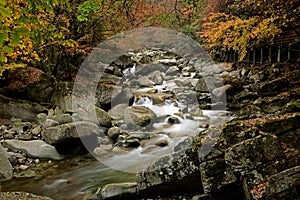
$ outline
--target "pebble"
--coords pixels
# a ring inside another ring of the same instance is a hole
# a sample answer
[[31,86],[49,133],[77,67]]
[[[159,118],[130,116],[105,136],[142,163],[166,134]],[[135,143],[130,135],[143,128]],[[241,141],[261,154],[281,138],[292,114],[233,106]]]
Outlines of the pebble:
[[36,136],[40,134],[42,130],[40,126],[35,126],[37,127],[34,127],[31,131],[32,134]]
[[30,167],[29,166],[25,165],[21,165],[18,167],[22,170],[26,170]]

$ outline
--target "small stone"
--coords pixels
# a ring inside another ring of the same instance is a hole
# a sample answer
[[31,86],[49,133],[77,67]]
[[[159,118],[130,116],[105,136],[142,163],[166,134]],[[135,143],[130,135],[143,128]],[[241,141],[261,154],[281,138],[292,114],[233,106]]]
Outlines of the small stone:
[[39,135],[40,134],[42,130],[40,126],[38,126],[34,127],[31,131],[31,133],[35,136]]
[[126,147],[130,147],[135,148],[140,146],[140,139],[137,138],[134,138],[130,139],[126,140],[128,139],[125,140],[125,145]]
[[43,113],[39,113],[37,116],[38,122],[40,125],[44,124],[47,118],[47,114]]
[[44,124],[44,125],[45,128],[57,126],[60,124],[58,122],[51,119],[46,119],[45,123]]
[[26,158],[19,158],[18,161],[19,164],[25,164],[26,160]]
[[18,139],[21,140],[31,140],[32,139],[32,135],[30,134],[22,133],[24,134],[18,134]]
[[7,130],[7,127],[3,125],[1,125],[0,128],[0,130],[4,130],[3,131]]
[[169,70],[166,71],[166,75],[171,76],[179,75],[179,68],[177,66],[173,66],[167,69]]
[[107,153],[111,150],[112,146],[110,145],[101,145],[100,147],[96,147],[93,152],[94,154],[98,155],[102,155]]
[[34,160],[35,164],[39,164],[40,162],[40,160],[38,159],[36,159]]
[[122,124],[120,127],[121,129],[126,130],[128,129],[128,126],[126,124]]
[[24,165],[20,165],[19,168],[24,171],[25,169],[26,171],[29,167],[30,166]]
[[173,124],[180,124],[180,119],[179,118],[175,116],[172,116],[168,118],[167,121],[168,123]]
[[160,147],[164,147],[168,145],[168,141],[166,140],[161,140],[157,142],[156,141],[155,145]]
[[109,129],[108,130],[107,136],[113,140],[116,140],[120,134],[120,129],[117,127],[112,127]]
[[15,132],[10,130],[6,130],[3,134],[3,138],[6,139],[14,139],[15,136]]
[[29,130],[32,126],[33,125],[29,122],[14,122],[13,125],[12,130],[15,131],[19,132],[21,131],[25,131]]

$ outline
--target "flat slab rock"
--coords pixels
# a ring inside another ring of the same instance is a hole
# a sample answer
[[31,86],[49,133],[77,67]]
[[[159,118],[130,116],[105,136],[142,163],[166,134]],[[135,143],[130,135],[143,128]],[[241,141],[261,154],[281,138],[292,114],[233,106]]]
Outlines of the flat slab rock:
[[24,152],[30,156],[32,157],[48,159],[60,160],[63,159],[63,155],[62,157],[56,150],[54,146],[50,145],[45,142],[41,140],[24,141],[18,140],[13,140],[5,140],[3,143],[4,146],[14,151],[20,151]]
[[78,138],[91,135],[94,134],[98,134],[101,132],[99,128],[96,124],[90,122],[86,122],[84,121],[82,122],[75,122],[61,125],[48,128],[44,129],[41,134],[42,134],[43,140],[44,138],[46,142],[50,144],[55,144],[65,142],[71,139]]
[[[12,166],[7,157],[8,157],[7,153],[4,148],[0,145],[0,180],[11,179],[13,175],[13,170]],[[2,198],[0,198],[0,199],[4,199]]]
[[127,199],[131,199],[137,195],[137,184],[135,183],[115,183],[111,184],[105,185],[97,195],[98,199],[104,200],[109,199],[118,199],[122,200]]
[[[288,169],[279,173],[269,177],[268,180],[269,183],[267,187],[266,195],[266,199],[270,200],[273,199],[277,199],[281,196],[282,199],[289,198],[290,194],[289,193],[283,194],[286,192],[300,186],[300,166],[296,166],[296,167]],[[283,195],[288,195],[286,196]]]

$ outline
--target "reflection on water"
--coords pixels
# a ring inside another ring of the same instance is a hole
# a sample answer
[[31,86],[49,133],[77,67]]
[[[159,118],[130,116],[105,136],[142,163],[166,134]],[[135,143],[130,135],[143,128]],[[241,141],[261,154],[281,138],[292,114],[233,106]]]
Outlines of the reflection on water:
[[2,191],[24,191],[53,198],[55,200],[81,200],[88,196],[98,188],[106,184],[114,182],[130,182],[135,181],[135,174],[126,173],[114,170],[104,165],[100,162],[88,155],[78,158],[67,159],[62,162],[54,162],[43,168],[36,169],[36,176],[33,178],[24,178],[14,179],[9,182],[5,182],[2,186]]

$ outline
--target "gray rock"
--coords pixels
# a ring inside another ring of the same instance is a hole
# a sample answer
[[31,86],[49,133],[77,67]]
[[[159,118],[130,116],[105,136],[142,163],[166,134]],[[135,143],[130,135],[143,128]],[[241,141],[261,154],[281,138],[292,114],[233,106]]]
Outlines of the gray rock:
[[16,100],[5,97],[1,95],[0,96],[0,117],[5,118],[9,118],[16,117],[20,118],[24,120],[35,121],[37,120],[37,115],[38,113],[47,112],[47,108],[44,107],[36,103],[31,103],[27,101],[23,100]]
[[32,124],[29,122],[14,122],[11,130],[13,131],[22,132],[28,130],[32,127]]
[[236,144],[229,148],[225,152],[225,160],[227,164],[231,166],[232,170],[243,175],[249,171],[256,169],[258,172],[263,169],[263,167],[267,166],[270,164],[275,162],[283,156],[283,151],[279,142],[276,137],[272,135],[267,134],[265,135],[261,135],[254,138],[246,140],[240,143]]
[[121,200],[128,199],[135,199],[137,196],[137,184],[135,183],[113,183],[115,184],[111,184],[105,185],[97,195],[98,199],[104,200],[109,199]]
[[162,73],[163,72],[161,72],[157,70],[155,71],[149,75],[151,82],[152,80],[155,84],[156,85],[161,85],[163,83],[164,77]]
[[60,108],[64,113],[71,113],[76,111],[73,109],[72,100],[72,95],[73,84],[75,83],[69,82],[60,82],[56,84],[56,87],[51,97],[50,103],[55,106]]
[[156,84],[152,81],[146,76],[142,76],[140,77],[136,80],[136,84],[139,86],[147,87],[151,87],[155,85]]
[[37,125],[38,126],[34,126],[31,131],[31,133],[35,136],[39,135],[40,134],[42,130],[41,126]]
[[169,144],[168,140],[164,139],[160,140],[156,142],[155,143],[156,146],[163,147],[167,146]]
[[134,133],[130,133],[130,135],[126,138],[129,139],[136,138],[140,140],[150,139],[151,136],[150,133],[144,132],[132,132]]
[[138,75],[147,75],[155,71],[164,72],[165,72],[166,68],[166,66],[162,64],[158,63],[159,64],[150,63],[149,64],[137,65],[136,68],[135,74]]
[[150,109],[144,106],[133,106],[126,108],[124,112],[124,121],[130,129],[131,128],[136,128],[147,127],[151,127],[156,120],[157,117],[155,113]]
[[133,65],[133,61],[132,61],[130,56],[128,55],[123,55],[117,58],[117,59],[112,62],[119,67],[119,68],[123,70],[124,69],[130,67],[134,66]]
[[8,159],[9,156],[5,150],[0,143],[0,181],[3,181],[11,179],[13,176],[13,169],[11,164],[9,160]]
[[45,142],[41,140],[24,141],[16,140],[5,140],[3,144],[5,147],[9,148],[13,151],[21,151],[32,157],[37,158],[52,159],[59,160],[63,159],[63,155],[62,157],[56,150],[54,146],[50,145]]
[[177,65],[178,64],[178,60],[177,62],[176,58],[171,58],[167,59],[168,58],[164,59],[160,59],[156,61],[165,65],[172,66],[173,65]]
[[108,129],[107,136],[113,140],[115,140],[119,137],[120,133],[120,129],[117,127],[112,127]]
[[101,126],[109,127],[113,124],[111,122],[111,118],[110,114],[107,113],[107,112],[100,108],[96,107],[95,106],[96,116],[98,121],[94,122],[100,125]]
[[101,145],[100,147],[96,147],[93,151],[94,154],[98,155],[102,155],[106,154],[112,149],[112,145],[110,144],[106,144],[108,145]]
[[193,143],[194,142],[194,138],[190,136],[188,136],[188,137],[174,147],[174,150],[175,152],[188,149]]
[[215,193],[222,189],[223,187],[232,184],[237,181],[237,179],[230,168],[226,167],[225,162],[224,160],[212,160],[200,164],[200,167],[201,177],[204,193],[208,194],[213,193]]
[[45,122],[47,118],[47,114],[43,113],[39,113],[38,115],[37,113],[37,120],[40,125],[43,125]]
[[47,128],[57,126],[60,124],[56,121],[51,119],[46,119],[44,123],[43,124],[44,127]]
[[50,144],[55,144],[68,141],[68,140],[81,137],[88,136],[93,134],[97,135],[101,133],[101,131],[97,125],[93,123],[89,122],[72,122],[74,123],[70,123],[57,126],[44,129],[41,134],[42,134],[43,140],[44,138],[46,142]]
[[[101,125],[99,126],[111,127],[111,117],[109,113],[108,113],[102,109],[96,106],[92,106],[90,107],[88,106],[84,108],[86,109],[80,109],[80,114],[79,112],[78,119],[75,121],[88,121],[97,124]],[[95,116],[96,116],[96,118],[92,117]],[[94,110],[91,109],[95,108],[94,109]],[[95,115],[92,114],[95,113]]]
[[162,157],[145,169],[141,171],[137,174],[137,184],[138,190],[142,193],[147,191],[148,193],[155,192],[159,188],[160,192],[164,193],[167,192],[173,192],[180,193],[178,192],[196,191],[202,188],[200,178],[199,163],[197,157],[197,153],[191,149],[188,150],[176,152],[171,155]]
[[111,83],[100,82],[98,85],[96,92],[96,97],[100,105],[105,105],[111,103],[122,91],[122,87]]
[[137,138],[128,138],[130,139],[126,138],[124,142],[124,146],[127,147],[135,148],[140,146],[141,142],[141,140]]
[[53,120],[59,123],[60,124],[64,124],[74,122],[74,121],[73,117],[69,114],[55,114],[57,115],[50,116],[47,118]]
[[197,195],[193,196],[191,200],[212,200],[211,196],[208,194],[199,194],[201,195]]
[[176,66],[171,66],[173,67],[169,67],[166,72],[166,75],[169,76],[174,76],[179,75],[179,68]]
[[202,79],[199,79],[194,87],[195,90],[199,92],[209,92],[208,87],[204,79],[205,78],[200,78]]
[[[199,92],[210,92],[216,88],[216,86],[219,82],[215,78],[211,76],[206,76],[208,77],[204,77],[199,79],[194,87],[195,90]],[[196,83],[192,83],[193,85]]]
[[278,199],[288,199],[297,194],[292,193],[296,191],[296,187],[300,187],[300,166],[296,166],[296,167],[288,169],[279,173],[269,177],[268,180],[269,184],[267,185],[266,194],[266,198],[267,200]]
[[113,119],[118,120],[123,119],[124,115],[124,111],[128,106],[128,104],[119,104],[115,106],[108,111],[108,112],[111,116]]
[[226,95],[231,94],[233,93],[234,87],[229,84],[226,85],[218,88],[217,88],[212,91],[212,98],[217,102],[222,102],[226,100]]

